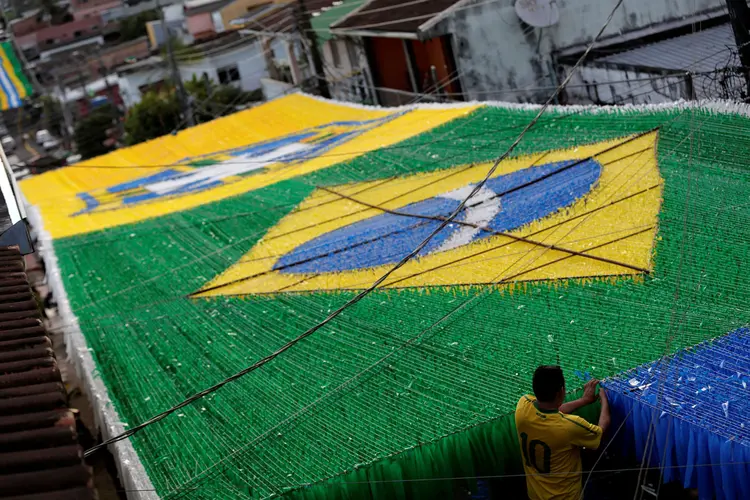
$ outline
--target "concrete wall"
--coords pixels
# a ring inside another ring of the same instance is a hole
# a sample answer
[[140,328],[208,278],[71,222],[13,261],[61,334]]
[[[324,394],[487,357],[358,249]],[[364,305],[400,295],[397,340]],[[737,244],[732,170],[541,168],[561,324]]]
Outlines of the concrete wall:
[[[360,67],[358,57],[352,62],[349,54],[349,50],[348,46],[350,42],[344,39],[334,39],[326,40],[322,47],[322,54],[325,64],[326,75],[330,80],[344,77],[353,73],[354,70]],[[334,47],[338,54],[338,65],[333,55]],[[356,51],[356,45],[351,48]]]
[[[361,45],[347,38],[328,39],[324,44],[321,51],[324,62],[324,68],[330,91],[333,98],[338,100],[369,104],[377,104],[375,94],[373,89],[366,55]],[[337,47],[339,57],[338,66],[333,56],[333,45]]]
[[576,104],[653,104],[669,102],[681,99],[687,100],[696,99],[739,99],[746,91],[746,83],[741,74],[729,68],[724,72],[718,72],[714,74],[684,75],[673,71],[647,72],[601,65],[600,67],[584,66],[574,75],[566,90],[570,102]]
[[[324,68],[330,91],[334,99],[357,103],[377,105],[379,101],[372,79],[372,74],[362,40],[361,38],[339,38],[329,40],[323,45],[321,53],[324,61]],[[337,43],[340,62],[339,66],[335,66],[332,50],[332,43]]]
[[[672,76],[661,76],[657,73],[612,68],[583,66],[572,78],[566,90],[570,103],[577,104],[656,104],[670,102],[681,99],[690,99],[692,91],[692,81],[683,76],[675,76],[673,72],[667,72]],[[567,66],[566,71],[571,70]]]
[[[469,99],[493,99],[524,102],[543,100],[550,92],[534,89],[558,84],[551,72],[552,53],[560,49],[590,42],[604,23],[612,8],[612,3],[599,0],[557,0],[560,12],[560,21],[553,27],[542,29],[524,29],[514,9],[514,0],[491,1],[471,0],[436,26],[435,32],[449,33],[453,35],[452,43],[463,89]],[[602,38],[615,36],[726,6],[724,0],[636,0],[623,3]],[[526,89],[521,92],[507,92],[511,89]]]
[[140,102],[142,96],[139,87],[156,83],[168,77],[168,71],[165,65],[161,65],[156,67],[119,76],[119,85],[120,93],[125,107],[129,108]]
[[[261,88],[261,80],[268,76],[264,58],[260,48],[260,43],[256,41],[221,54],[214,54],[190,64],[180,64],[179,69],[183,81],[188,81],[194,77],[199,79],[205,74],[217,83],[219,83],[218,70],[236,65],[240,75],[240,81],[234,84],[245,91],[253,91]],[[120,89],[125,106],[130,107],[140,102],[142,96],[139,87],[156,83],[168,77],[167,65],[158,65],[154,67],[147,67],[139,71],[130,72],[120,75]]]
[[285,95],[290,92],[293,87],[291,84],[267,78],[263,78],[261,81],[261,88],[265,99],[270,100]]

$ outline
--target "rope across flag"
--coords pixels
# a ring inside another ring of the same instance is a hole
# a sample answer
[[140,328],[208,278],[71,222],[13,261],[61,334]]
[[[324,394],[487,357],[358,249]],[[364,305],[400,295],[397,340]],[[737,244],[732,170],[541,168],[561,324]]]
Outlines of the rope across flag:
[[[747,323],[749,254],[750,123],[748,107],[683,105],[615,108],[550,108],[450,223],[415,257],[334,320],[260,368],[225,385],[112,446],[129,461],[123,470],[144,476],[160,498],[444,498],[452,495],[453,482],[427,480],[519,473],[519,449],[511,416],[519,397],[530,390],[533,371],[540,364],[562,364],[572,393],[584,385],[577,372],[604,379],[736,330]],[[66,338],[95,384],[107,438],[119,435],[263,359],[322,320],[376,280],[446,221],[540,108],[498,104],[429,105],[397,108],[362,107],[292,95],[165,137],[25,180],[20,184],[44,233],[43,246],[65,292]]]

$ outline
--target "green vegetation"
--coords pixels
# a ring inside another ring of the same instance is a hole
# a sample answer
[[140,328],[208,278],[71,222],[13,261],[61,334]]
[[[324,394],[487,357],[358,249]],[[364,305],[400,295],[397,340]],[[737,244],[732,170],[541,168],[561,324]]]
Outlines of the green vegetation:
[[154,10],[149,10],[124,19],[120,23],[120,41],[123,42],[134,40],[147,35],[146,23],[152,21],[159,19],[158,11]]
[[105,154],[113,149],[113,147],[105,145],[105,141],[109,138],[107,131],[116,125],[116,111],[112,106],[108,105],[94,110],[85,118],[79,121],[75,129],[74,137],[79,154],[81,154],[83,159],[87,159]]
[[[152,91],[144,94],[141,102],[130,109],[125,124],[125,130],[127,135],[126,144],[133,145],[171,133],[184,126],[179,99],[173,87],[157,91]],[[185,83],[186,90],[193,100],[193,112],[196,123],[203,123],[234,112],[237,106],[260,100],[262,96],[259,91],[247,92],[229,85],[219,85],[207,78],[194,78]]]

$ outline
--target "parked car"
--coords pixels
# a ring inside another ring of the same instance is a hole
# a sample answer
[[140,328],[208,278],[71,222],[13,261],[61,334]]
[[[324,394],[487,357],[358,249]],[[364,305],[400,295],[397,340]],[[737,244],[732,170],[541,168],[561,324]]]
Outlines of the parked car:
[[14,138],[6,135],[0,141],[5,152],[14,151],[16,147],[16,143]]
[[72,165],[81,161],[82,157],[82,155],[78,154],[72,154],[66,158],[66,161],[67,165]]
[[31,176],[31,172],[29,168],[24,168],[13,172],[14,178],[19,181]]
[[21,161],[19,157],[15,154],[11,154],[7,156],[7,158],[9,163],[12,168],[15,169],[25,165],[25,163]]
[[40,129],[42,130],[37,131],[35,137],[36,143],[40,145],[42,145],[46,142],[54,139],[48,130],[44,129]]
[[59,147],[60,145],[60,141],[52,137],[48,140],[43,142],[42,146],[45,151],[50,151]]

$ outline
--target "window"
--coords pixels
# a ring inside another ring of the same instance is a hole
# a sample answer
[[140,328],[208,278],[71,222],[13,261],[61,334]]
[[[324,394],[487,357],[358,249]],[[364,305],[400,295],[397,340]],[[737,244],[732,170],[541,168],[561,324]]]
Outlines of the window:
[[75,31],[74,33],[74,37],[77,38],[79,38],[82,34],[82,32],[80,31]]
[[227,84],[241,80],[240,79],[240,74],[238,69],[236,65],[219,68],[217,72],[220,84]]
[[341,68],[341,58],[339,52],[338,44],[336,40],[331,40],[329,44],[330,46],[333,64],[337,68]]

